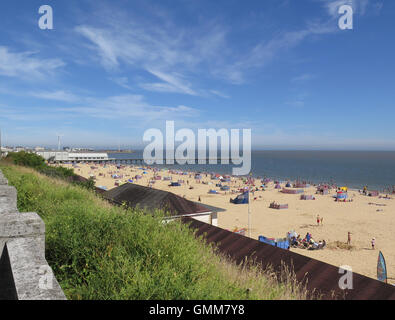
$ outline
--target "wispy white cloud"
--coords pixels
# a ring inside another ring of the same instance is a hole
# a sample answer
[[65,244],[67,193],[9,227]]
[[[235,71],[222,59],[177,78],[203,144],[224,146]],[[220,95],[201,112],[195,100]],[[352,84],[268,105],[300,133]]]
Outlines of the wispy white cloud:
[[309,94],[305,92],[300,92],[302,93],[298,93],[296,96],[289,100],[285,102],[286,105],[294,107],[304,107],[306,102],[307,97],[308,99]]
[[7,120],[3,123],[6,124],[11,121],[15,121],[20,127],[22,122],[26,122],[31,123],[34,121],[36,125],[43,126],[43,122],[54,121],[58,120],[63,119],[63,115],[55,112],[55,108],[51,108],[51,111],[46,108],[37,107],[30,107],[32,106],[22,108],[17,106],[0,104],[0,119]]
[[300,83],[308,81],[314,79],[316,76],[312,74],[308,73],[304,73],[291,79],[291,82],[296,83]]
[[57,58],[53,59],[43,59],[37,58],[37,52],[11,52],[6,46],[0,46],[0,75],[21,78],[27,80],[43,79],[47,76],[53,75],[55,71],[66,65],[62,60]]
[[229,99],[230,97],[230,96],[224,93],[217,90],[210,90],[210,94],[211,93],[222,98]]
[[185,74],[196,69],[197,65],[216,54],[216,48],[221,45],[225,33],[219,30],[203,36],[190,37],[185,30],[163,30],[151,27],[145,28],[131,22],[119,21],[121,26],[106,25],[99,28],[85,25],[76,27],[75,31],[89,40],[91,44],[89,48],[96,52],[100,62],[108,72],[119,72],[121,63],[137,70],[143,70],[159,78],[162,82],[144,82],[137,84],[146,90],[164,92],[174,92],[197,96],[198,91],[192,88],[192,84],[186,80]]
[[151,91],[165,92],[182,93],[190,95],[197,95],[196,91],[192,89],[190,83],[183,79],[181,75],[174,73],[169,74],[161,71],[148,69],[147,71],[158,78],[164,82],[157,83],[141,83],[140,86],[145,89]]
[[[111,19],[106,18],[106,14],[100,13],[95,25],[86,24],[78,26],[74,29],[79,35],[89,40],[88,48],[96,52],[96,58],[108,72],[120,71],[123,64],[136,70],[143,70],[155,75],[164,82],[140,81],[137,85],[149,91],[180,93],[191,95],[202,95],[209,94],[212,88],[196,89],[196,82],[201,76],[219,78],[233,84],[244,84],[247,74],[264,67],[283,52],[297,46],[310,37],[338,32],[338,26],[331,21],[316,21],[308,23],[306,27],[298,30],[283,30],[260,42],[246,46],[238,46],[236,52],[231,40],[230,28],[217,22],[206,22],[194,27],[175,25],[165,11],[161,11],[155,24],[151,24],[132,15],[124,16],[113,7]],[[314,0],[321,1],[330,14],[339,2],[353,1],[357,3],[360,11],[366,10],[366,0],[338,0],[330,2],[326,0]],[[208,70],[204,75],[201,70]]]
[[119,67],[118,57],[119,53],[119,49],[116,44],[117,40],[109,35],[103,30],[86,26],[78,26],[75,30],[83,36],[91,41],[95,45],[101,62],[104,67],[108,69],[113,69]]
[[267,41],[261,42],[254,46],[249,53],[239,58],[236,62],[225,67],[225,68],[217,69],[213,72],[225,79],[226,79],[235,84],[242,84],[245,80],[244,76],[248,71],[261,68],[265,66],[269,63],[282,52],[297,46],[310,36],[329,34],[338,31],[335,25],[331,24],[314,22],[309,24],[306,28],[295,31],[289,31],[280,33]]
[[196,26],[183,26],[177,25],[165,10],[155,13],[155,9],[149,14],[155,17],[155,23],[149,23],[150,19],[143,19],[130,13],[126,18],[119,10],[112,8],[112,15],[110,20],[107,16],[107,12],[98,12],[97,14],[100,18],[96,20],[94,25],[90,24],[80,25],[75,28],[76,33],[88,40],[88,48],[96,53],[96,58],[107,71],[120,73],[126,69],[130,72],[137,71],[144,71],[159,78],[162,82],[156,82],[146,79],[139,79],[137,85],[146,90],[162,92],[180,93],[190,95],[208,95],[209,89],[205,88],[198,88],[197,81],[201,75],[210,76],[202,71],[222,60],[228,44],[226,40],[227,34],[227,28],[217,22],[207,21]]
[[[241,84],[245,82],[245,75],[250,70],[255,70],[263,67],[270,63],[281,53],[297,46],[310,37],[315,36],[335,33],[340,31],[337,24],[332,21],[325,20],[321,21],[316,19],[308,23],[305,28],[298,30],[281,32],[275,35],[270,39],[261,42],[257,44],[246,54],[238,57],[236,61],[227,65],[214,69],[213,73],[218,76],[234,84]],[[364,15],[371,8],[377,12],[382,9],[382,3],[377,3],[373,4],[371,0],[315,0],[321,2],[332,19],[339,17],[338,10],[341,5],[346,4],[352,5],[354,12],[360,15]]]
[[[200,111],[195,108],[183,105],[169,106],[159,106],[148,103],[143,96],[130,94],[125,95],[111,96],[103,98],[77,96],[70,94],[74,101],[67,107],[52,106],[52,108],[36,106],[29,106],[28,108],[21,106],[12,106],[0,104],[0,120],[13,121],[17,121],[21,125],[25,122],[35,121],[37,125],[50,121],[53,123],[63,124],[72,119],[72,121],[79,119],[98,121],[99,119],[111,121],[112,124],[116,124],[117,129],[121,128],[146,129],[150,127],[160,127],[167,120],[171,120],[188,123],[188,121],[194,121],[199,118]],[[54,95],[50,93],[44,93],[38,98],[53,100],[68,99],[66,94],[63,98],[62,94]]]
[[110,80],[122,87],[126,89],[131,90],[132,88],[133,87],[129,85],[129,81],[128,77],[111,77]]
[[102,17],[97,21],[100,26],[84,25],[76,26],[75,31],[91,42],[90,48],[96,51],[103,66],[110,70],[118,68],[121,62],[144,69],[150,68],[169,71],[165,68],[174,67],[190,70],[203,61],[217,56],[219,50],[225,43],[226,31],[222,26],[210,24],[193,28],[181,27],[170,23],[171,19],[165,16],[155,24],[149,24],[130,14],[125,18],[120,12],[116,12],[116,22],[107,18],[107,12],[98,15]]
[[182,105],[174,106],[176,107],[162,106],[156,106],[148,103],[143,96],[139,95],[128,94],[124,95],[113,96],[101,99],[95,98],[86,98],[84,103],[78,106],[63,108],[57,108],[57,110],[67,114],[72,114],[80,116],[115,120],[123,122],[130,121],[130,125],[139,126],[143,126],[148,124],[152,125],[153,121],[164,121],[170,119],[178,119],[182,118],[195,117],[199,115],[199,111],[194,108]]
[[373,3],[369,0],[319,0],[324,3],[324,7],[325,7],[329,15],[333,18],[338,18],[339,16],[338,9],[343,5],[348,5],[352,6],[353,10],[353,12],[362,16],[366,14],[367,7]]
[[29,92],[29,95],[39,99],[50,100],[60,101],[67,102],[75,102],[79,100],[79,97],[72,93],[63,91],[64,90],[60,90],[56,91],[36,92]]

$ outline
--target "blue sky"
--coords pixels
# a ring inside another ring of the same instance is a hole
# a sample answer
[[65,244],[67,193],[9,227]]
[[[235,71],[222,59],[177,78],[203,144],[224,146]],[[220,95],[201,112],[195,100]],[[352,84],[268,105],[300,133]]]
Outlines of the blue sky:
[[[62,145],[99,147],[104,146],[142,147],[143,132],[150,128],[164,128],[165,120],[174,120],[176,128],[228,128],[251,128],[254,148],[297,149],[366,149],[395,150],[395,105],[394,56],[395,0],[325,0],[205,1],[179,0],[135,1],[117,0],[109,1],[71,0],[2,0],[0,11],[0,123],[4,145],[57,145],[57,134],[63,134]],[[339,30],[337,8],[342,4],[351,4],[354,10],[354,30]],[[54,30],[40,30],[38,8],[45,4],[51,5],[54,12]]]

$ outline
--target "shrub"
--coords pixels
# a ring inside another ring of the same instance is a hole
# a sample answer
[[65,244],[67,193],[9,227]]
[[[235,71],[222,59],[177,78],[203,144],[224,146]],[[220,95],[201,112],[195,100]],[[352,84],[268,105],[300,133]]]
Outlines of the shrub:
[[45,165],[45,159],[37,154],[25,152],[26,151],[22,151],[18,152],[9,152],[6,158],[12,160],[14,164],[30,167],[38,169],[44,167]]
[[73,169],[66,168],[62,167],[54,167],[47,165],[44,158],[36,154],[23,151],[19,152],[12,152],[7,155],[6,162],[11,162],[17,165],[33,168],[41,173],[53,178],[59,178],[73,183],[81,186],[89,190],[95,190],[95,183],[93,179],[82,179],[77,175],[75,174]]

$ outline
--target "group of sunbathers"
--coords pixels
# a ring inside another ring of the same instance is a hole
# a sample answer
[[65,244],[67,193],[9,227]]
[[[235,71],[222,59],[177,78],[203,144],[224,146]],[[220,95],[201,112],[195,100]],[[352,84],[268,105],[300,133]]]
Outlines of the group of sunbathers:
[[316,250],[323,249],[326,245],[326,244],[325,240],[320,241],[316,242],[312,237],[311,233],[307,233],[303,240],[299,234],[297,237],[293,236],[291,237],[290,242],[291,247],[312,250]]

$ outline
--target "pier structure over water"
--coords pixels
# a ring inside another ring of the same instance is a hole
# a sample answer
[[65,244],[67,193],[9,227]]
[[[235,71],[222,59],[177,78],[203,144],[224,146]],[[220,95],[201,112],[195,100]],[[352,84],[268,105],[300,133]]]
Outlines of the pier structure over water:
[[[87,163],[108,164],[131,165],[135,164],[139,165],[148,165],[143,158],[118,159],[113,158],[109,158],[104,160],[99,159],[79,160],[50,160],[50,162],[57,163],[74,163],[72,164],[81,163]],[[210,159],[205,160],[205,162],[201,163],[199,159],[192,159],[189,161],[194,163],[192,164],[220,164],[224,164],[221,159],[215,160],[210,160],[213,161],[209,163]],[[166,160],[163,160],[163,163],[159,165],[178,165],[178,163],[174,161],[174,163],[170,164],[171,163],[166,163]],[[231,164],[231,163],[230,159],[226,164]],[[159,163],[154,163],[154,165],[158,164]]]
[[[145,159],[140,157],[140,158],[135,157],[118,159],[114,158],[110,158],[107,153],[97,152],[77,152],[55,151],[39,151],[35,153],[39,155],[46,160],[51,163],[71,163],[75,164],[80,163],[113,164],[126,165],[148,165],[145,161]],[[195,158],[184,160],[189,164],[232,164],[233,159],[228,158],[224,159],[219,158],[217,159],[210,158],[204,159]],[[171,165],[175,164],[175,165],[179,164],[173,159],[172,163],[168,163],[166,159],[158,159],[155,164]]]

